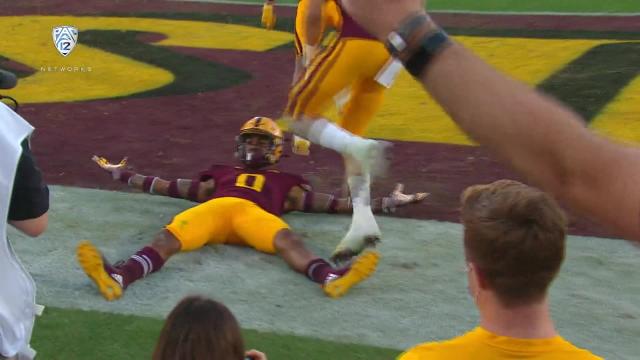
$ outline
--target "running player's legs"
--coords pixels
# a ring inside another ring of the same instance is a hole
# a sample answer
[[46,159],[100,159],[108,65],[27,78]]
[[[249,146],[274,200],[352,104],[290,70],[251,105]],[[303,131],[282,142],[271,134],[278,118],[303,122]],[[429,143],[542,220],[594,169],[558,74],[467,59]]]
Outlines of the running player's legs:
[[312,61],[305,77],[294,86],[289,95],[289,102],[287,106],[286,113],[294,119],[320,117],[333,102],[333,97],[356,80],[359,74],[356,66],[358,58],[363,59],[363,54],[354,53],[346,40],[336,40]]
[[[373,79],[364,79],[354,85],[351,89],[348,100],[340,113],[339,125],[346,130],[358,136],[364,136],[366,130],[383,103],[385,88]],[[347,188],[347,177],[355,175],[361,175],[361,170],[359,164],[350,157],[345,155],[345,178],[343,190],[344,196],[350,196]]]
[[370,207],[370,176],[385,173],[387,163],[384,155],[386,144],[354,135],[321,117],[333,101],[334,96],[347,87],[361,82],[365,79],[374,79],[389,57],[383,45],[376,41],[350,38],[339,40],[324,53],[315,58],[305,79],[300,81],[291,92],[287,112],[294,120],[291,127],[295,134],[306,138],[313,142],[334,150],[346,157],[350,157],[357,166],[357,176],[350,176],[348,183],[354,206],[351,226],[347,234],[336,249],[334,253],[335,258],[348,258],[360,252],[367,244],[376,242],[380,237],[380,232]]

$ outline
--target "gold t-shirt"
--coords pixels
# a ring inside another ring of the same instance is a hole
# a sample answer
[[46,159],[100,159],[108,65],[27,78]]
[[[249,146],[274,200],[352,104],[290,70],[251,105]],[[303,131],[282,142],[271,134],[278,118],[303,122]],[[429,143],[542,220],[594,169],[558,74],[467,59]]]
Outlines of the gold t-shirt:
[[400,355],[397,360],[416,360],[463,359],[486,360],[516,359],[541,360],[588,360],[603,359],[588,351],[577,347],[559,336],[547,339],[521,339],[496,335],[480,327],[477,327],[471,331],[459,337],[447,341],[426,343],[420,344]]

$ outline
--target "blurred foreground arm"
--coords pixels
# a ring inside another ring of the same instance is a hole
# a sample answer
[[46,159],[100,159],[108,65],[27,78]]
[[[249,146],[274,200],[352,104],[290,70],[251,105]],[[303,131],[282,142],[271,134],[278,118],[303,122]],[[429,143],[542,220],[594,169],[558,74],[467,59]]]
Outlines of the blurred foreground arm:
[[[461,128],[476,141],[490,149],[496,156],[508,163],[531,182],[552,193],[576,210],[595,219],[627,238],[640,240],[640,149],[616,144],[586,129],[583,119],[559,102],[497,71],[461,45],[453,41],[434,56],[419,78],[425,88]],[[424,12],[424,2],[420,0],[343,0],[344,6],[353,17],[381,40],[385,40],[390,31],[398,27],[409,15]]]
[[49,190],[47,186],[44,182],[40,171],[31,152],[27,139],[22,142],[22,151],[15,177],[9,211],[8,219],[10,224],[25,234],[32,237],[36,237],[42,234],[46,229],[48,225],[49,195]]

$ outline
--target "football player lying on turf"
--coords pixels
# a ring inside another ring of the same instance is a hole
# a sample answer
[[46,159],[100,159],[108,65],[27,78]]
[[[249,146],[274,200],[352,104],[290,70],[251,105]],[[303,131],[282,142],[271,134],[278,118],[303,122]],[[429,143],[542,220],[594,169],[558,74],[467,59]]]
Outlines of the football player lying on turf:
[[[379,254],[370,248],[353,260],[350,266],[337,268],[310,252],[300,239],[279,216],[284,213],[294,211],[334,213],[351,213],[350,198],[336,199],[331,195],[314,192],[306,181],[300,176],[268,168],[277,163],[282,153],[283,133],[272,119],[257,116],[243,125],[238,136],[236,156],[243,164],[239,167],[215,165],[194,180],[180,179],[169,181],[124,170],[125,161],[113,166],[106,159],[93,156],[94,160],[115,178],[145,192],[192,200],[201,204],[180,213],[146,246],[125,261],[111,266],[96,247],[87,241],[80,242],[77,249],[77,258],[84,272],[94,281],[102,295],[108,300],[118,299],[130,284],[161,268],[168,259],[179,251],[195,250],[209,244],[229,244],[249,246],[266,253],[280,255],[293,270],[305,274],[311,280],[322,285],[323,291],[330,297],[339,297],[375,272]],[[403,194],[399,184],[390,196],[374,200],[374,208],[378,211],[393,211],[396,207],[421,201],[426,197],[427,193]]]

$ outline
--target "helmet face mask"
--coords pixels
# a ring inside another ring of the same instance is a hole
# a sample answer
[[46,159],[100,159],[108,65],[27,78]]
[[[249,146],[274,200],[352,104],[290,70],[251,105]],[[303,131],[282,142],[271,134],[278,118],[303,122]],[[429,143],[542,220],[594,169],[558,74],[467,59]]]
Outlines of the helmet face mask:
[[245,134],[239,135],[237,139],[237,155],[240,161],[242,161],[245,166],[252,168],[259,168],[271,165],[271,163],[266,156],[273,151],[274,145],[273,139],[269,135],[246,133]]
[[283,150],[283,136],[282,132],[276,123],[271,119],[264,117],[255,117],[244,123],[241,128],[240,133],[236,138],[237,146],[235,156],[247,167],[257,169],[275,164],[279,161]]

